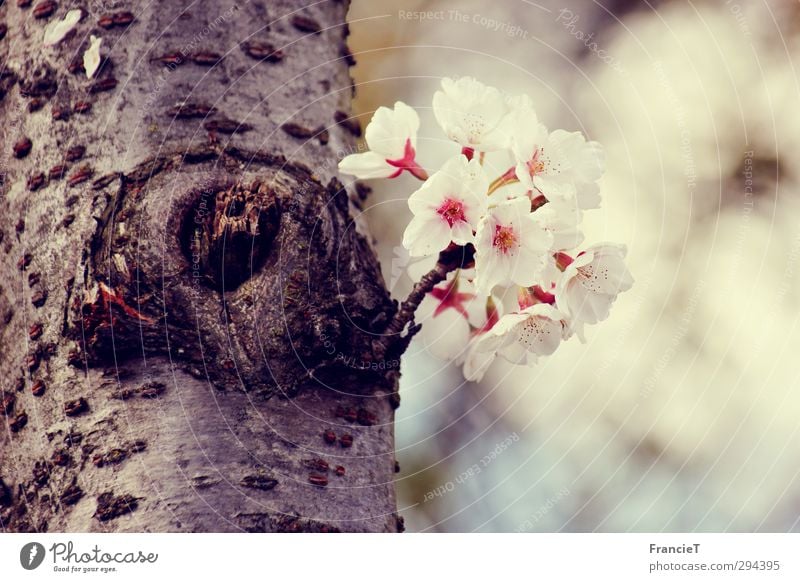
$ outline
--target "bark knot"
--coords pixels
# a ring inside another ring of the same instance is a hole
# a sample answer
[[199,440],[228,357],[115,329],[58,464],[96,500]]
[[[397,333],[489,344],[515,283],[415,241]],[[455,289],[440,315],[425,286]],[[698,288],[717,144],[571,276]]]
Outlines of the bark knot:
[[233,291],[262,266],[278,230],[280,215],[278,201],[268,184],[254,181],[246,184],[241,183],[217,192],[202,192],[191,212],[185,217],[182,232],[182,247],[187,258],[199,267],[200,272],[213,287],[220,291]]

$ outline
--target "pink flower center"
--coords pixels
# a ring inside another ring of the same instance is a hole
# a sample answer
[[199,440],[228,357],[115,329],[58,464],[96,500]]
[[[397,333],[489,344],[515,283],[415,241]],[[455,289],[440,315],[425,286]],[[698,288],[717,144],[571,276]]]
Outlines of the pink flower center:
[[457,222],[461,221],[466,222],[464,211],[464,206],[462,202],[451,198],[446,198],[436,211],[448,224],[451,227]]
[[531,177],[538,175],[543,173],[546,167],[544,159],[542,159],[542,155],[543,149],[538,148],[531,159],[527,162],[527,166]]
[[504,253],[508,253],[513,250],[517,243],[517,236],[512,227],[507,226],[495,225],[495,232],[493,240],[493,246],[501,252]]

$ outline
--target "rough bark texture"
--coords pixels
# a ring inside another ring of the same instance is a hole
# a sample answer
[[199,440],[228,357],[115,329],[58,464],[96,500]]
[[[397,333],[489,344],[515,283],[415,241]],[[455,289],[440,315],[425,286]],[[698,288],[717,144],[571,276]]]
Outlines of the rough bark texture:
[[[130,2],[59,3],[51,15],[45,1],[26,7],[9,0],[0,9],[7,32],[2,42],[2,192],[0,196],[0,375],[5,421],[0,439],[0,526],[10,531],[396,531],[403,526],[396,514],[394,492],[393,410],[396,405],[397,349],[372,348],[394,313],[370,246],[360,226],[351,220],[348,193],[335,178],[337,153],[351,148],[356,130],[348,116],[351,87],[344,2],[196,0],[138,4]],[[75,6],[85,11],[76,31],[55,48],[41,47],[45,25]],[[89,81],[80,61],[91,34],[102,37],[103,65]]]

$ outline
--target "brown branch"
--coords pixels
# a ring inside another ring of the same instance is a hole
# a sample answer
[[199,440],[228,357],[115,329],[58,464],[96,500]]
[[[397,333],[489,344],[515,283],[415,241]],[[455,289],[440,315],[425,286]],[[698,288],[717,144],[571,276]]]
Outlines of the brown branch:
[[399,310],[389,324],[385,333],[390,336],[401,333],[405,327],[409,322],[413,323],[415,312],[427,293],[428,293],[438,284],[445,280],[447,276],[451,271],[455,270],[456,266],[445,264],[438,260],[433,269],[422,277],[420,281],[415,284],[412,290],[406,299],[401,305]]

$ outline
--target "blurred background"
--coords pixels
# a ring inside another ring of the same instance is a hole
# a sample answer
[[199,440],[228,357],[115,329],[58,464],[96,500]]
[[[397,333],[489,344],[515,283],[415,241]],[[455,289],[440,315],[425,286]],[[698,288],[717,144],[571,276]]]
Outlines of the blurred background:
[[[636,285],[616,302],[609,320],[588,329],[586,345],[571,340],[535,368],[517,368],[497,362],[480,384],[464,383],[460,369],[431,357],[415,342],[405,358],[397,423],[399,505],[409,531],[800,531],[800,385],[798,311],[800,300],[800,161],[800,80],[797,69],[800,4],[786,0],[628,1],[429,0],[353,1],[350,14],[357,89],[356,113],[365,127],[376,107],[402,100],[419,110],[423,121],[417,150],[424,166],[433,168],[453,151],[433,119],[430,100],[442,77],[470,75],[510,93],[529,93],[547,127],[581,131],[604,145],[607,155],[602,209],[585,213],[586,242],[625,242]],[[363,211],[378,239],[384,273],[396,298],[404,297],[412,283],[399,241],[410,216],[405,200],[419,183],[407,176],[375,183]]]

